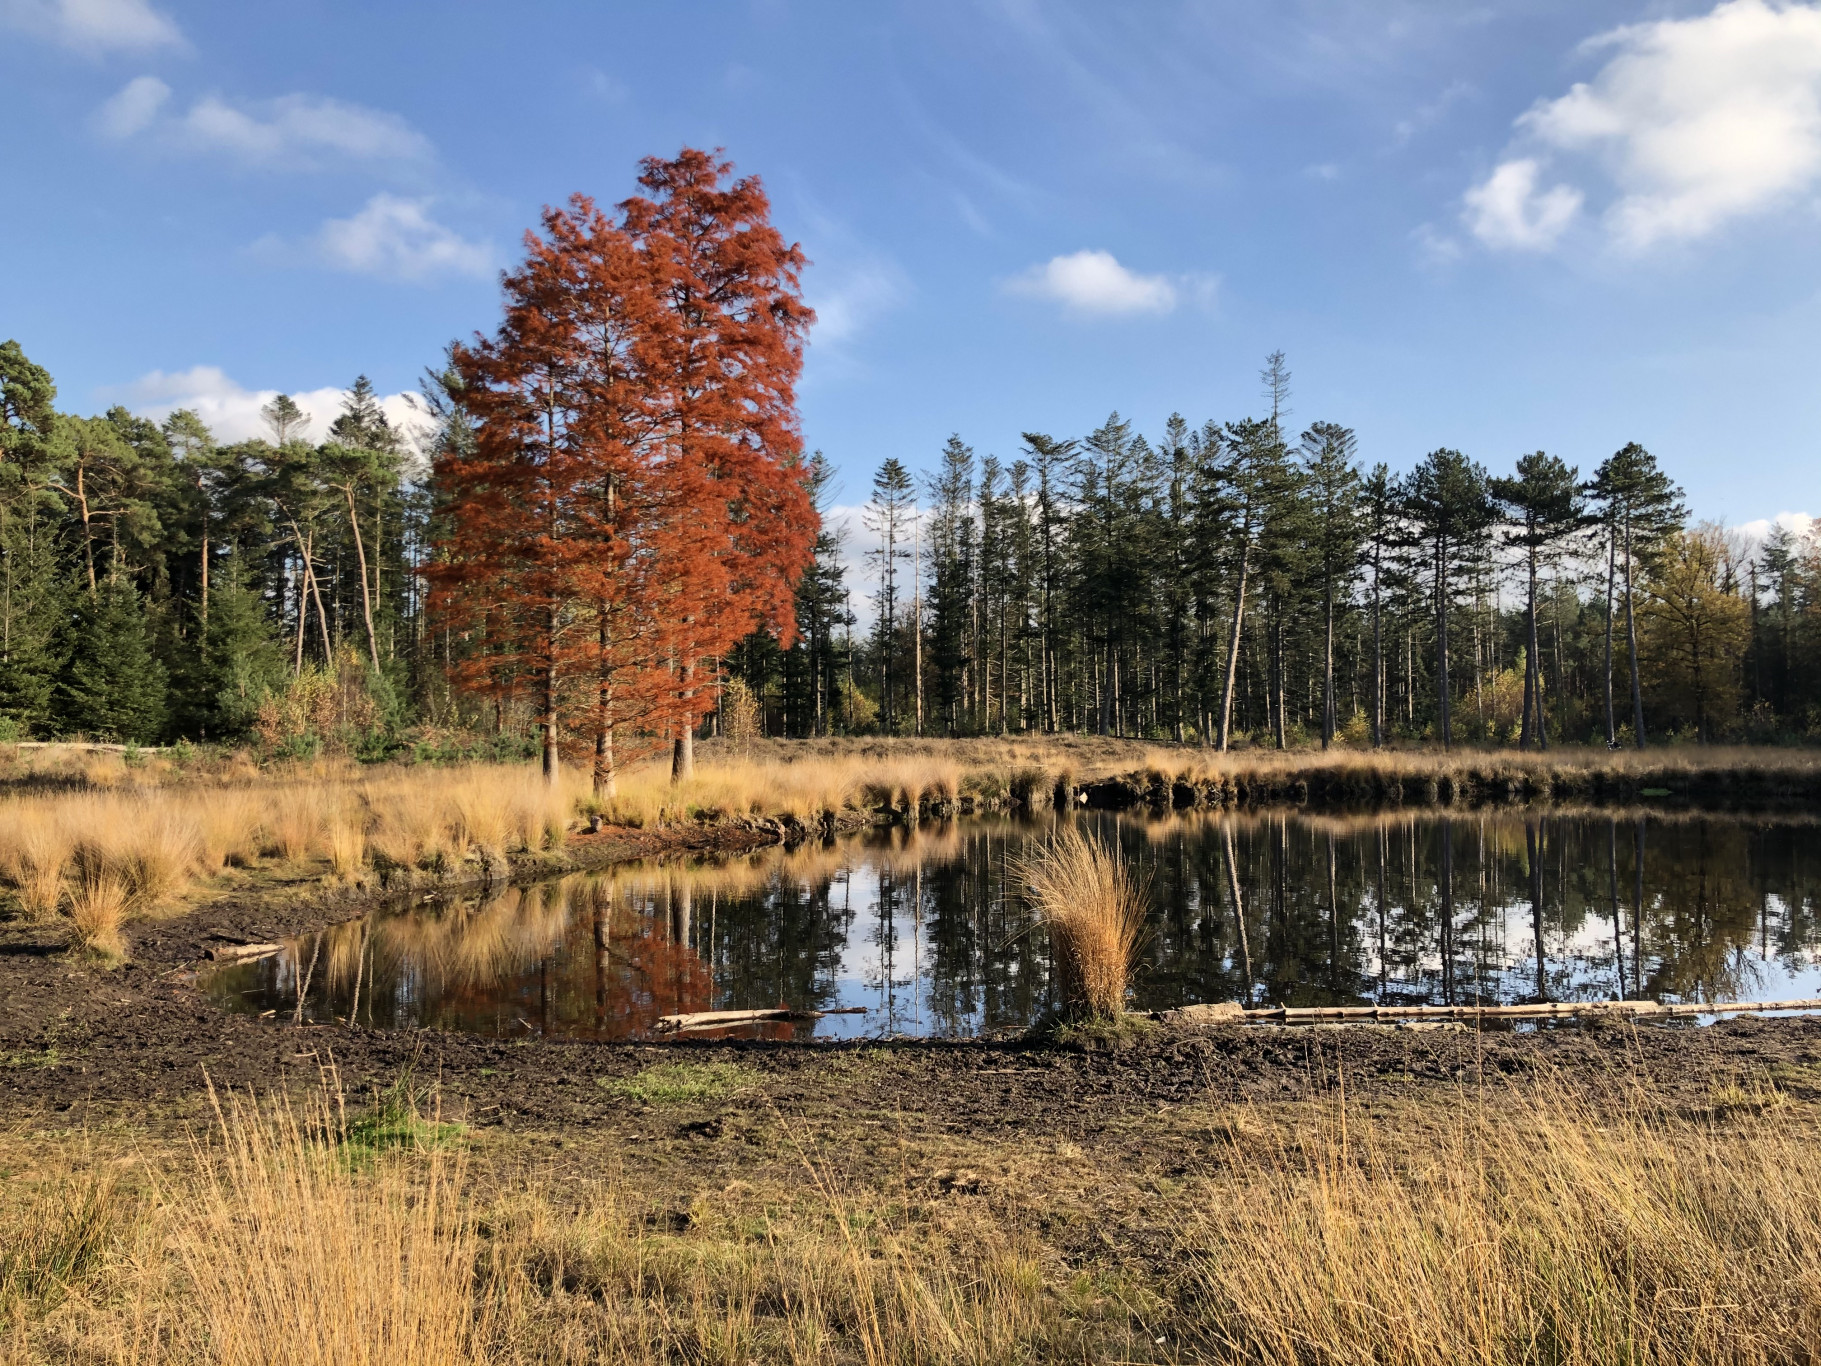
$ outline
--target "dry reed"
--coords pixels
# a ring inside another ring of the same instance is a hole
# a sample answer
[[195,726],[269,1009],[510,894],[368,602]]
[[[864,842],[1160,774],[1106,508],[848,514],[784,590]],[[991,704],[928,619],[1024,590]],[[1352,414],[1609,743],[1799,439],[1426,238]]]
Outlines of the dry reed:
[[1667,1121],[1637,1099],[1597,1100],[1546,1083],[1534,1091],[1502,1093],[1492,1109],[1464,1105],[1417,1140],[1390,1121],[1341,1104],[1290,1147],[1233,1154],[1258,1180],[1214,1183],[1181,1221],[1197,1335],[1210,1354],[1281,1366],[1369,1361],[1389,1366],[1438,1366],[1452,1362],[1653,1363],[1766,1363],[1809,1359],[1821,1335],[1821,1184],[1808,1127],[1757,1117],[1736,1130]]
[[1147,898],[1144,889],[1133,880],[1118,852],[1066,825],[1049,844],[1040,847],[1020,869],[1030,899],[1049,935],[1064,1013],[1074,1019],[1117,1020],[1123,1013],[1135,957],[1144,931]]
[[476,1347],[487,1326],[475,1295],[479,1238],[460,1200],[464,1159],[433,1149],[423,1161],[408,1165],[391,1153],[378,1156],[378,1171],[362,1171],[332,1141],[345,1133],[337,1099],[324,1090],[303,1115],[282,1099],[261,1111],[236,1096],[216,1106],[220,1144],[195,1150],[203,1179],[179,1203],[174,1241],[192,1289],[194,1316],[188,1326],[207,1359],[228,1366],[446,1366],[482,1359]]
[[83,873],[69,893],[69,909],[72,941],[78,946],[101,957],[112,959],[124,956],[125,949],[122,928],[131,899],[131,890],[126,880],[115,873],[101,867]]

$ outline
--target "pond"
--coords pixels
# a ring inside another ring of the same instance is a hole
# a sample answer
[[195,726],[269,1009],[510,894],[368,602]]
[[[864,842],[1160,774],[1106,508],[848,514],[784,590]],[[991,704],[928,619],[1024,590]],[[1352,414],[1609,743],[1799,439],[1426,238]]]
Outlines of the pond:
[[[1814,822],[1699,817],[1480,814],[1329,819],[1288,814],[1139,816],[1092,813],[1074,817],[1120,847],[1148,885],[1153,907],[1133,1004],[1144,1009],[1248,999],[1255,1004],[1457,1004],[1645,998],[1674,1001],[1766,1000],[1821,996],[1821,864]],[[1046,942],[1019,890],[1018,865],[1051,824],[970,819],[709,863],[655,862],[385,911],[288,942],[281,954],[215,971],[207,989],[227,1009],[384,1028],[435,1028],[504,1037],[642,1038],[663,1014],[710,1009],[863,1007],[863,1013],[745,1028],[741,1036],[976,1036],[1021,1031],[1055,1006]]]

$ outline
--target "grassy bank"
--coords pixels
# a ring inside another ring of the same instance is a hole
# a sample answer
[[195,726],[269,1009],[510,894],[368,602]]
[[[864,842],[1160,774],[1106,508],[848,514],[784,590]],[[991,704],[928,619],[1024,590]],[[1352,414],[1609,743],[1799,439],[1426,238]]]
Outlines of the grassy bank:
[[0,754],[0,764],[15,780],[0,805],[0,907],[23,917],[66,924],[73,940],[107,956],[120,953],[123,924],[182,907],[219,885],[225,869],[358,886],[481,877],[519,857],[556,852],[586,823],[655,831],[739,827],[762,839],[799,838],[868,819],[1046,808],[1059,803],[1162,809],[1300,804],[1318,808],[1419,807],[1543,801],[1821,807],[1821,755],[1797,750],[1691,748],[1628,752],[1561,750],[1544,755],[1494,751],[1238,751],[1227,753],[1073,736],[1030,739],[759,741],[737,751],[709,742],[692,780],[675,785],[665,764],[649,764],[623,773],[612,796],[596,800],[584,772],[571,768],[556,787],[546,786],[532,764],[358,766],[341,760],[258,767],[242,756],[136,758],[129,752],[51,747]]
[[[1176,1161],[1119,1160],[1118,1126],[1094,1149],[1028,1130],[964,1141],[875,1112],[828,1114],[762,1072],[661,1063],[615,1091],[643,1131],[715,1133],[708,1148],[687,1139],[659,1179],[650,1140],[628,1145],[583,1131],[514,1137],[450,1126],[426,1093],[399,1088],[363,1110],[322,1091],[259,1106],[242,1096],[198,1116],[197,1143],[142,1132],[9,1130],[0,1140],[0,1352],[10,1361],[349,1363],[1239,1361],[1277,1363],[1761,1363],[1807,1361],[1821,1335],[1821,1191],[1814,1107],[1762,1084],[1729,1087],[1698,1113],[1663,1106],[1640,1087],[1593,1094],[1558,1081],[1435,1089],[1396,1104],[1319,1098],[1267,1105],[1197,1104],[1129,1119],[1168,1132]],[[843,1066],[890,1066],[862,1055]]]

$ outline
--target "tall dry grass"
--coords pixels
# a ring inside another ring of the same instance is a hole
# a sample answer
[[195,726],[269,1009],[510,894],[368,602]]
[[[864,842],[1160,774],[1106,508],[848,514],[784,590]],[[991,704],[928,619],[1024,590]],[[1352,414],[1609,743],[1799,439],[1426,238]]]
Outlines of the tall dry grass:
[[586,788],[578,778],[552,789],[529,766],[479,765],[460,769],[400,769],[355,785],[335,775],[305,782],[212,788],[195,786],[15,797],[0,803],[0,879],[24,913],[38,919],[68,913],[78,940],[88,944],[117,906],[119,920],[156,913],[227,867],[253,867],[263,859],[320,866],[331,877],[358,881],[378,861],[390,868],[452,867],[478,848],[494,863],[517,851],[559,847]]
[[[540,1162],[483,1179],[462,1146],[412,1113],[402,1123],[426,1142],[376,1147],[370,1121],[348,1122],[333,1091],[297,1102],[223,1101],[212,1140],[152,1162],[153,1193],[129,1191],[105,1151],[56,1175],[0,1187],[0,1359],[249,1363],[755,1362],[926,1364],[1100,1360],[1378,1366],[1768,1366],[1813,1361],[1821,1338],[1821,1186],[1814,1113],[1788,1104],[1695,1117],[1547,1083],[1477,1095],[1466,1091],[1393,1107],[1317,1100],[1286,1108],[1228,1107],[1209,1117],[1221,1139],[1186,1139],[1182,1155],[1206,1173],[1160,1182],[1101,1232],[1139,1216],[1145,1253],[1083,1252],[1080,1172],[1048,1178],[1039,1145],[1021,1168],[1007,1147],[1000,1198],[942,1196],[887,1175],[872,1192],[831,1172],[809,1143],[795,1173],[743,1171],[761,1186],[707,1179],[679,1212],[676,1191],[643,1189],[622,1174],[583,1179]],[[8,1168],[17,1174],[28,1138],[5,1135]]]
[[1418,1135],[1399,1129],[1400,1121],[1341,1104],[1291,1146],[1238,1145],[1240,1169],[1258,1171],[1256,1179],[1216,1183],[1180,1217],[1189,1321],[1206,1352],[1218,1357],[1284,1366],[1369,1361],[1389,1366],[1442,1366],[1446,1363],[1769,1363],[1813,1360],[1821,1340],[1821,1170],[1814,1161],[1814,1128],[1781,1112],[1747,1118],[1741,1127],[1671,1121],[1636,1101],[1602,1099],[1546,1084],[1536,1091],[1501,1094],[1491,1109],[1465,1102],[1449,1116],[1425,1115]]
[[197,1146],[198,1178],[173,1202],[172,1239],[189,1287],[192,1308],[185,1326],[197,1355],[226,1366],[447,1366],[480,1361],[489,1323],[476,1283],[480,1241],[472,1215],[463,1203],[464,1159],[435,1145],[421,1161],[404,1162],[396,1154],[378,1154],[371,1167],[348,1159],[345,1114],[326,1088],[303,1111],[282,1099],[262,1109],[232,1094],[217,1109],[218,1144]]
[[1073,1019],[1116,1020],[1123,1014],[1135,959],[1144,930],[1147,897],[1116,849],[1086,835],[1073,826],[1065,826],[1019,868],[1033,906],[1049,936],[1064,1012]]

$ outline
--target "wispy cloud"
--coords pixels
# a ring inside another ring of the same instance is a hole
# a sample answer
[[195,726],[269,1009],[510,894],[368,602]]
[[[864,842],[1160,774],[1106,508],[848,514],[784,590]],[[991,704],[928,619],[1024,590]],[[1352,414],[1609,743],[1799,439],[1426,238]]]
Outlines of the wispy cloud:
[[1594,175],[1614,192],[1602,219],[1610,242],[1629,251],[1706,237],[1733,221],[1777,207],[1821,184],[1821,6],[1789,0],[1725,0],[1705,15],[1627,25],[1597,36],[1581,46],[1585,53],[1611,53],[1598,74],[1558,98],[1541,100],[1516,121],[1516,146],[1466,198],[1464,218],[1471,231],[1490,247],[1533,251],[1553,245],[1581,202],[1583,191],[1565,182],[1540,190],[1539,173],[1548,155],[1586,154]]
[[182,34],[175,22],[144,0],[0,0],[0,22],[82,52],[96,54],[118,51],[143,51],[184,45]]
[[146,137],[163,146],[190,152],[221,154],[251,166],[284,169],[312,169],[329,165],[425,163],[434,158],[432,143],[397,114],[323,96],[298,93],[239,105],[213,95],[200,98],[184,113],[167,112],[171,89],[155,77],[143,76],[130,82],[97,111],[97,126],[108,135],[121,140]]
[[1008,293],[1054,301],[1077,313],[1104,315],[1159,314],[1174,310],[1179,298],[1178,286],[1166,275],[1146,275],[1127,268],[1106,250],[1084,250],[1054,257],[1004,282]]

